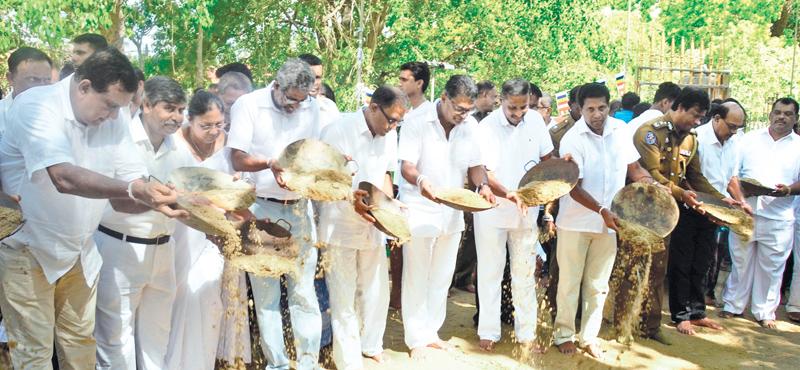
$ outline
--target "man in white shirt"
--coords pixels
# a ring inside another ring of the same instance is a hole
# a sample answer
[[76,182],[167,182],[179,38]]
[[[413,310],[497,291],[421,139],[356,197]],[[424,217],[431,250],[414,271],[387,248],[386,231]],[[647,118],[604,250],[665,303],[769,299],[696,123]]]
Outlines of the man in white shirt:
[[494,197],[487,182],[486,172],[482,163],[475,130],[477,123],[468,113],[473,109],[477,91],[474,81],[466,75],[454,75],[447,81],[441,99],[425,107],[403,126],[398,150],[403,180],[400,187],[400,199],[408,205],[411,239],[403,248],[402,311],[406,345],[410,348],[412,357],[417,358],[424,356],[422,349],[429,347],[442,349],[448,345],[438,337],[438,331],[445,320],[447,293],[453,275],[460,237],[464,228],[463,213],[437,202],[435,189],[462,188],[466,178],[486,200],[494,203]]
[[0,249],[0,305],[7,320],[8,338],[18,344],[10,349],[14,368],[50,368],[54,341],[58,353],[59,367],[63,369],[94,369],[96,347],[94,338],[96,283],[102,261],[92,237],[99,224],[108,199],[116,210],[132,213],[140,213],[153,208],[169,216],[183,216],[185,212],[171,210],[168,205],[176,202],[176,193],[165,185],[140,180],[148,172],[135,153],[121,109],[129,103],[136,88],[136,78],[129,60],[115,48],[95,52],[71,77],[54,85],[32,89],[19,96],[9,112],[9,126],[0,146],[0,161],[8,165],[2,172],[3,188],[18,190],[23,213],[27,221],[19,232],[1,242]]
[[543,97],[539,99],[538,105],[536,109],[544,119],[546,126],[548,130],[558,123],[556,121],[552,116],[552,98],[548,93],[543,93]]
[[230,112],[233,105],[242,95],[249,93],[253,91],[251,80],[244,74],[240,72],[230,71],[221,76],[218,83],[218,90],[216,94],[224,103],[225,132],[229,132],[231,121]]
[[330,124],[338,120],[340,113],[336,103],[329,99],[324,95],[322,93],[322,86],[324,75],[324,71],[322,61],[320,58],[312,54],[301,54],[298,58],[309,64],[310,67],[315,76],[315,81],[313,86],[309,93],[309,95],[316,99],[320,109],[320,131]]
[[[155,211],[132,215],[107,208],[95,235],[95,241],[103,261],[98,281],[97,306],[95,336],[97,340],[97,368],[162,369],[166,366],[165,362],[172,308],[176,287],[174,260],[174,242],[171,238],[176,222]],[[133,155],[146,165],[148,174],[164,182],[175,169],[194,164],[189,151],[177,142],[174,134],[183,122],[183,112],[186,106],[186,97],[181,86],[174,80],[160,75],[147,80],[144,87],[145,93],[141,114],[134,118],[128,128],[135,148]]]
[[[299,274],[296,278],[287,276],[289,307],[295,340],[298,369],[316,368],[320,342],[321,318],[314,285],[314,280],[317,261],[317,248],[313,245],[312,230],[312,221],[309,216],[308,201],[286,188],[278,162],[278,157],[287,145],[301,139],[315,139],[319,137],[319,107],[314,99],[309,98],[309,93],[314,83],[314,75],[307,63],[295,58],[286,61],[276,74],[276,79],[265,88],[256,90],[239,98],[233,106],[231,114],[231,127],[227,145],[231,148],[232,165],[236,171],[253,172],[256,189],[257,199],[251,210],[258,219],[285,220],[292,225],[293,238],[300,244],[300,253],[297,261]],[[263,350],[267,359],[269,368],[289,369],[289,361],[285,348],[280,309],[280,279],[250,275]]]
[[505,82],[501,89],[501,108],[494,111],[481,122],[478,128],[483,162],[489,172],[489,184],[498,200],[499,207],[474,214],[475,236],[478,265],[478,296],[480,303],[478,330],[481,348],[490,352],[501,337],[501,285],[506,263],[506,251],[510,252],[511,289],[515,311],[515,340],[531,349],[535,336],[537,317],[537,304],[535,291],[536,239],[538,232],[535,223],[539,207],[531,212],[521,202],[514,191],[527,168],[551,157],[553,146],[544,123],[537,112],[529,111],[530,85],[526,80],[517,78]]
[[472,115],[476,120],[477,122],[481,122],[485,118],[495,109],[498,97],[495,85],[488,80],[477,83],[478,91],[478,97],[475,102],[475,111]]
[[643,124],[652,120],[660,117],[667,113],[671,108],[673,103],[677,98],[680,93],[681,89],[677,84],[668,81],[666,82],[662,82],[658,87],[654,97],[652,106],[637,117],[628,122],[628,125],[631,136]]
[[6,77],[9,84],[12,89],[11,93],[0,101],[0,138],[2,138],[6,125],[7,118],[6,114],[10,108],[13,101],[18,95],[31,88],[38,86],[49,85],[51,82],[51,77],[52,61],[47,55],[38,49],[27,47],[20,47],[9,55],[8,62],[8,70]]
[[[707,273],[716,254],[716,244],[714,240],[717,226],[705,216],[691,209],[680,207],[680,216],[676,231],[672,233],[669,248],[668,263],[669,305],[672,321],[676,323],[678,332],[683,334],[694,335],[693,325],[706,327],[718,330],[723,327],[706,317],[705,297]],[[720,105],[713,106],[709,114],[712,118],[710,122],[696,129],[701,171],[715,189],[727,197],[727,185],[732,175],[735,159],[735,145],[732,141],[733,136],[744,127],[746,116],[744,110],[735,102],[727,102]]]
[[557,259],[562,262],[560,266],[557,294],[557,313],[555,321],[555,342],[561,353],[572,354],[576,352],[576,338],[575,317],[579,306],[583,308],[580,331],[577,335],[577,345],[592,357],[600,358],[602,352],[597,337],[602,321],[603,306],[609,289],[608,285],[616,254],[616,242],[617,217],[610,209],[615,194],[624,187],[626,179],[651,183],[653,179],[638,163],[639,156],[627,131],[624,122],[609,116],[610,92],[604,84],[590,83],[582,86],[577,100],[583,116],[562,139],[560,152],[570,155],[579,167],[579,182],[568,195],[561,198],[556,223],[558,231]]
[[[782,275],[792,246],[794,215],[793,203],[795,195],[800,194],[800,137],[791,131],[797,122],[798,103],[792,98],[782,98],[775,101],[769,116],[769,127],[749,132],[742,137],[737,146],[737,158],[732,178],[727,191],[737,200],[745,203],[754,215],[754,234],[750,241],[742,241],[735,235],[730,235],[730,248],[733,265],[723,293],[724,308],[719,315],[724,318],[742,315],[749,299],[753,316],[763,328],[775,329],[775,313],[780,301],[780,290]],[[752,178],[765,186],[777,188],[773,196],[745,197],[741,190],[739,178]]]
[[333,336],[333,361],[339,369],[363,369],[362,355],[383,363],[383,336],[385,329],[389,300],[388,261],[383,243],[384,237],[372,224],[374,220],[368,213],[369,207],[361,200],[368,195],[364,190],[358,190],[359,182],[366,181],[380,188],[387,194],[393,193],[390,173],[397,167],[397,147],[396,126],[406,113],[408,101],[404,93],[396,87],[383,86],[374,91],[370,104],[360,111],[343,114],[340,119],[323,130],[321,139],[357,162],[360,167],[353,179],[354,203],[343,201],[321,204],[319,225],[321,241],[326,244],[330,263],[325,275],[330,295]]

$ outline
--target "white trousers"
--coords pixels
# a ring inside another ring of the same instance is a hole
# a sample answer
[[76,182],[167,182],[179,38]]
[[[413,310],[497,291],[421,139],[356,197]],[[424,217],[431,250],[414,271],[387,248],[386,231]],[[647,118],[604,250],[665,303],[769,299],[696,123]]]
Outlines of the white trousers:
[[202,240],[203,244],[184,245],[184,247],[201,249],[197,260],[189,266],[188,254],[176,252],[176,266],[185,265],[178,269],[184,276],[177,277],[178,283],[172,314],[170,338],[167,354],[167,370],[214,370],[223,312],[221,297],[221,282],[224,260],[217,247],[209,241]]
[[403,261],[402,292],[401,297],[405,344],[411,349],[422,347],[440,340],[438,332],[445,320],[448,290],[453,277],[461,232],[457,232],[430,238],[424,237],[412,237],[410,241],[403,246]]
[[528,229],[500,229],[484,221],[483,217],[475,217],[474,224],[477,257],[478,297],[480,304],[480,312],[478,326],[478,336],[483,340],[499,341],[501,337],[501,301],[502,281],[505,267],[507,248],[510,255],[511,285],[514,308],[514,322],[516,341],[523,343],[534,341],[537,321],[537,306],[535,273],[538,229],[532,227]]
[[800,312],[800,219],[796,219],[794,225],[793,256],[794,266],[790,288],[790,292],[786,306],[786,312]]
[[[557,250],[557,260],[566,262],[559,265],[559,277],[557,293],[557,313],[555,321],[554,341],[556,345],[576,340],[575,319],[579,303],[582,308],[581,328],[577,340],[581,346],[596,344],[602,320],[603,308],[609,289],[609,280],[615,259],[617,243],[615,234],[582,232],[558,229]],[[582,303],[578,301],[581,291],[583,295]]]
[[95,335],[97,342],[97,369],[166,369],[165,361],[170,332],[172,308],[176,290],[176,281],[174,263],[174,241],[159,245],[145,245],[125,242],[96,231],[95,240],[103,262],[98,281]]
[[776,310],[780,301],[780,288],[785,265],[792,247],[793,232],[793,220],[773,220],[756,216],[753,238],[748,242],[741,241],[737,235],[731,233],[729,239],[730,250],[732,261],[732,270],[726,282],[723,294],[724,310],[736,314],[741,314],[750,300],[751,310],[756,320],[774,320]]
[[362,355],[373,356],[380,354],[383,350],[383,337],[385,330],[389,301],[388,260],[384,246],[377,246],[369,249],[357,249],[342,247],[330,247],[325,251],[330,259],[330,267],[326,272],[326,280],[329,292],[333,334],[333,359],[338,370],[363,369]]

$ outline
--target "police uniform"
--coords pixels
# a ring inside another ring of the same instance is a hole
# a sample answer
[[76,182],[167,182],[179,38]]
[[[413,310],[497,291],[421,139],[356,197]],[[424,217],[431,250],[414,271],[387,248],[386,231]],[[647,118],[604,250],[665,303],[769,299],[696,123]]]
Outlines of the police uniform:
[[[684,249],[694,249],[691,241],[696,231],[692,225],[703,218],[697,218],[697,213],[684,207],[682,203],[682,195],[685,188],[710,194],[720,199],[725,197],[713,187],[701,172],[700,160],[697,154],[698,144],[696,136],[693,130],[688,133],[680,133],[672,122],[672,117],[668,114],[645,123],[633,134],[633,142],[640,155],[639,164],[659,183],[667,187],[673,196],[680,204],[681,214],[679,224],[664,244],[669,247],[663,251],[652,254],[652,263],[649,276],[649,287],[648,296],[643,303],[642,316],[645,335],[652,336],[660,330],[662,301],[669,249],[676,248],[678,261],[675,265],[684,265],[695,260],[696,256]],[[620,314],[630,311],[622,308],[633,299],[626,297],[631,288],[629,279],[622,278],[617,299],[616,322],[621,319]],[[689,285],[670,289],[671,299],[673,294],[688,296]],[[676,303],[670,305],[673,310],[681,310],[681,306],[685,306],[684,298],[676,297]],[[620,251],[627,250],[625,243],[621,243]],[[708,267],[696,273],[704,275]],[[689,275],[695,267],[687,266]],[[684,236],[690,237],[689,241]]]
[[549,131],[554,147],[553,156],[559,157],[560,142],[563,137],[574,125],[576,121],[572,116],[568,114],[566,120],[563,122],[555,125],[550,128]]

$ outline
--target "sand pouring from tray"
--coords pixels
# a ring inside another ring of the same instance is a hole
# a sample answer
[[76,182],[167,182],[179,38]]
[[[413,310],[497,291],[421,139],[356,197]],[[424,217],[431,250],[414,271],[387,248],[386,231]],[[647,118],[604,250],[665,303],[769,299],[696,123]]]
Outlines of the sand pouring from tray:
[[258,220],[245,223],[241,229],[242,239],[242,253],[230,257],[230,262],[239,269],[259,276],[272,277],[279,277],[285,274],[296,276],[298,270],[297,258],[299,254],[299,246],[292,237],[291,231],[292,225],[281,218],[275,222],[267,220]]
[[709,194],[700,192],[696,192],[698,201],[703,202],[698,208],[704,211],[707,217],[712,220],[727,226],[732,231],[744,240],[749,240],[753,233],[754,223],[753,218],[741,209],[733,206],[731,206]]
[[579,169],[575,162],[559,158],[552,158],[545,161],[540,162],[528,170],[519,183],[517,193],[528,206],[534,206],[546,204],[559,198],[570,192],[578,182],[579,174]]
[[319,201],[328,201],[349,200],[352,196],[352,171],[347,167],[348,159],[341,153],[333,147],[321,141],[312,139],[302,139],[289,144],[279,156],[278,163],[284,171],[282,176],[288,188],[306,198]]
[[211,235],[232,235],[236,233],[235,227],[225,216],[226,212],[241,210],[247,209],[256,199],[254,186],[246,181],[236,180],[232,176],[222,172],[200,167],[182,167],[177,169],[170,174],[170,182],[174,184],[180,194],[178,198],[178,208],[186,210],[190,215],[189,219],[180,221],[191,227]]
[[0,240],[7,238],[17,232],[23,225],[25,221],[23,217],[19,203],[8,195],[0,191]]
[[369,182],[363,181],[359,183],[359,189],[364,190],[369,194],[364,200],[366,204],[372,207],[370,213],[376,221],[373,225],[387,235],[396,239],[400,245],[411,239],[410,230],[408,223],[407,216],[398,202],[386,194],[378,187]]
[[658,252],[664,248],[662,240],[670,234],[677,224],[679,215],[679,209],[673,197],[667,192],[656,185],[639,183],[637,182],[624,186],[614,197],[611,208],[621,219],[619,233],[620,239],[626,240],[637,250],[641,252]]

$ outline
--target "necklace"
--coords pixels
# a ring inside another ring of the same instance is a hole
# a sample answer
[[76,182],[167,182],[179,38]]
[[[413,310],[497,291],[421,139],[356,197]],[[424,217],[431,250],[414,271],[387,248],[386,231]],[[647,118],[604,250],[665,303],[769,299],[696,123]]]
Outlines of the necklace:
[[213,144],[212,147],[212,152],[211,154],[207,154],[203,153],[195,143],[191,136],[191,132],[188,132],[186,137],[188,142],[189,142],[195,152],[201,159],[201,161],[205,160],[213,154]]

